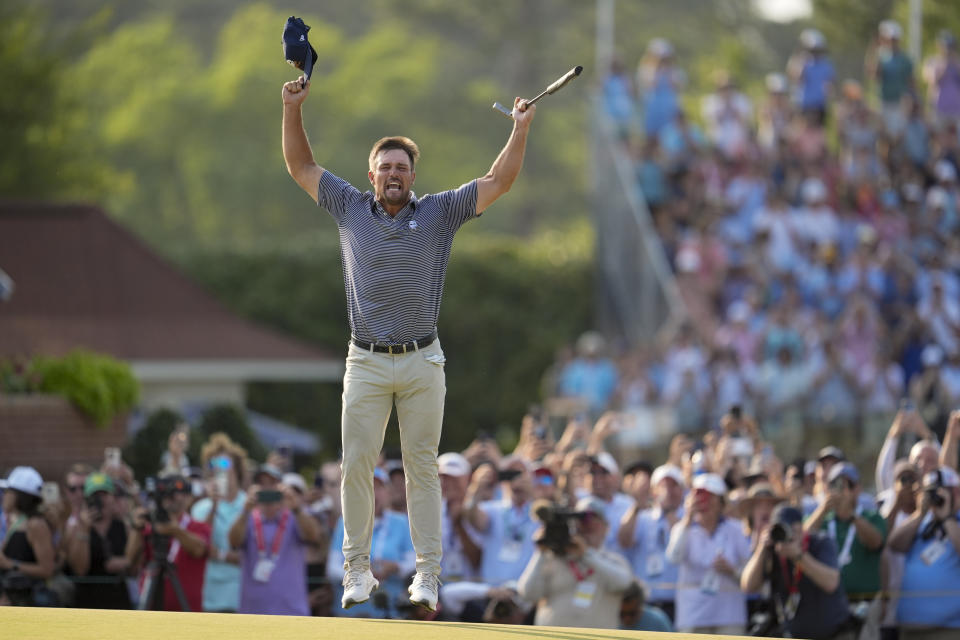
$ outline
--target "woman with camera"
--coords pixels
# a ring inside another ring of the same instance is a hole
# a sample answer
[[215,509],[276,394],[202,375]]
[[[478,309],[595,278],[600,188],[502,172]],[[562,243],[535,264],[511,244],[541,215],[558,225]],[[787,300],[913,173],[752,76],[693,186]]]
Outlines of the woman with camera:
[[892,532],[889,538],[890,549],[906,554],[897,618],[901,626],[900,639],[905,640],[935,640],[958,637],[960,633],[960,598],[957,593],[960,577],[960,516],[960,479],[955,471],[947,466],[925,474],[916,499],[916,508],[912,516]]
[[34,468],[21,466],[14,469],[3,483],[2,511],[8,520],[8,526],[0,554],[0,571],[2,590],[0,605],[34,606],[34,591],[43,585],[44,581],[53,576],[55,569],[55,554],[50,527],[39,511],[42,500],[43,479]]

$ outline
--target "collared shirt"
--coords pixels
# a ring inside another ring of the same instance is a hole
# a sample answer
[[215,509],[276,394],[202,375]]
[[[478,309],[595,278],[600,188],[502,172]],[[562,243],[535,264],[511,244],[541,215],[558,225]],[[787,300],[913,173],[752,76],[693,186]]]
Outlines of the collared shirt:
[[[925,540],[923,536],[934,515],[928,512],[922,521],[910,549],[907,551],[897,613],[898,623],[907,626],[924,626],[960,629],[960,598],[957,593],[960,582],[960,556],[949,538],[944,538],[938,533]],[[960,522],[960,514],[954,514],[954,518]],[[930,547],[940,547],[935,554]]]
[[[642,579],[648,591],[646,600],[650,602],[674,601],[675,588],[678,578],[678,566],[667,559],[666,552],[671,533],[671,527],[663,510],[659,507],[651,507],[638,514],[631,548],[627,550],[627,556],[631,563],[635,574]],[[677,518],[682,517],[683,511],[681,507],[677,513]]]
[[[441,526],[441,535],[442,543],[441,580],[446,584],[458,581],[470,581],[476,579],[479,575],[479,571],[471,563],[465,552],[463,543],[447,510],[447,503],[444,499],[442,503]],[[463,525],[471,539],[478,544],[479,536],[464,517]]]
[[338,224],[349,321],[353,334],[364,341],[388,344],[399,344],[427,336],[436,328],[446,271],[454,235],[461,225],[476,216],[477,184],[474,180],[456,189],[417,199],[413,193],[410,200],[394,218],[387,214],[370,191],[363,193],[326,170],[319,181],[318,204],[327,209]]
[[529,503],[517,509],[508,498],[497,501],[490,501],[480,504],[479,508],[489,517],[488,531],[479,533],[483,549],[481,568],[481,577],[486,584],[501,585],[505,582],[518,579],[533,555],[536,546],[533,540],[533,534],[540,524],[531,517]]
[[[712,534],[695,522],[685,528],[679,524],[673,528],[667,556],[679,566],[676,596],[676,629],[689,629],[708,626],[746,625],[746,598],[738,583],[729,576],[715,572],[711,565],[721,553],[728,563],[738,570],[743,568],[750,556],[749,539],[744,535],[739,521],[723,517]],[[717,574],[713,581],[708,579],[709,573]]]

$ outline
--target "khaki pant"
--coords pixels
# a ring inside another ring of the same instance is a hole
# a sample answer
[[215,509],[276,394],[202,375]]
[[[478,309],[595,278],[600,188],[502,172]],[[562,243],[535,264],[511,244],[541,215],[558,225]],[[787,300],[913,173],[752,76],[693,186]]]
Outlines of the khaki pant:
[[345,569],[368,569],[374,513],[373,474],[383,443],[390,414],[396,403],[401,441],[411,538],[417,555],[417,571],[439,575],[441,558],[441,491],[438,473],[437,458],[442,422],[445,391],[444,356],[438,339],[425,348],[395,355],[365,351],[350,343],[347,357],[343,391],[342,434],[343,456],[341,494],[345,532],[342,550],[345,558]]

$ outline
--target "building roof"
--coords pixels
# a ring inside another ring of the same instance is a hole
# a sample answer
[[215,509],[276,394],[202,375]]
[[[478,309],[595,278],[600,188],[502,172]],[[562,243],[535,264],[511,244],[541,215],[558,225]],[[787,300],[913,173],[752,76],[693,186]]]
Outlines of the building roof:
[[79,346],[131,361],[266,361],[310,364],[331,363],[331,356],[321,349],[243,319],[227,309],[98,208],[85,205],[0,201],[0,267],[14,282],[14,292],[8,301],[0,303],[0,356],[61,355]]

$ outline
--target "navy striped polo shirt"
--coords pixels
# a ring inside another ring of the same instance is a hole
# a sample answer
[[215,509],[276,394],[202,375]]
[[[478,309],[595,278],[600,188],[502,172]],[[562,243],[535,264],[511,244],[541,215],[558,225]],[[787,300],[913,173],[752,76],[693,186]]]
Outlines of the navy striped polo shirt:
[[361,192],[347,182],[325,170],[319,182],[318,205],[328,210],[338,224],[349,321],[353,335],[362,340],[390,345],[399,344],[427,336],[436,329],[446,270],[455,232],[467,221],[476,217],[477,191],[476,179],[456,189],[428,195],[418,199],[411,192],[411,199],[395,217],[391,217],[376,200],[372,191]]

